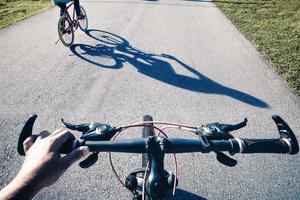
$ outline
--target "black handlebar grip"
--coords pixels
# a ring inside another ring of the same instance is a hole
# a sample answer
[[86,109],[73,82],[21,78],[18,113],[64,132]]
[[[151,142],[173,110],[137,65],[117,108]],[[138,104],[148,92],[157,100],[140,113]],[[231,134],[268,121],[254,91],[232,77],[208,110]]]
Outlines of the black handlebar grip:
[[[19,136],[17,150],[20,156],[25,156],[25,152],[23,146],[24,141],[29,137],[32,136],[32,132],[34,123],[37,117],[37,114],[32,114],[27,120],[24,125],[21,131]],[[59,153],[63,154],[67,154],[69,153],[81,145],[81,144],[78,140],[77,141],[73,135],[61,146],[60,150],[59,148]]]
[[24,156],[25,154],[25,152],[23,148],[23,143],[26,139],[32,135],[32,133],[33,125],[37,117],[37,115],[36,114],[32,114],[25,123],[21,131],[19,136],[17,150],[19,154],[19,155]]
[[280,138],[276,138],[278,139],[243,139],[244,145],[244,149],[242,153],[281,153],[286,154],[284,153],[289,153],[289,146]]

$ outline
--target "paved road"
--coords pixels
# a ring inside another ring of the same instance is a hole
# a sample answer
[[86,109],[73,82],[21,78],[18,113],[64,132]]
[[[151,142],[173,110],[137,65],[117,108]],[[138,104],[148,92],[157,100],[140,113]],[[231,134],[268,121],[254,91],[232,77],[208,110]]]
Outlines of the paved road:
[[[57,39],[56,27],[58,18],[58,8],[53,8],[0,31],[0,126],[1,130],[0,151],[0,184],[3,188],[14,176],[23,159],[16,155],[16,142],[19,131],[26,117],[30,112],[37,112],[39,116],[34,131],[45,129],[52,130],[59,126],[60,116],[72,122],[95,121],[108,122],[117,125],[141,121],[143,114],[152,114],[155,119],[199,125],[210,122],[219,121],[233,123],[241,121],[246,115],[250,124],[236,135],[244,137],[277,137],[276,128],[271,120],[271,114],[278,114],[288,121],[300,139],[300,100],[288,90],[285,83],[272,70],[270,66],[255,49],[221,12],[214,4],[209,2],[169,0],[153,1],[129,0],[119,1],[83,0],[82,5],[86,8],[89,18],[89,30],[87,34],[76,32],[75,45],[71,48],[66,48],[59,44],[54,44]],[[298,199],[300,195],[300,163],[299,156],[274,155],[238,155],[234,157],[240,162],[235,168],[228,168],[218,163],[213,154],[202,155],[197,153],[178,156],[180,181],[177,199]],[[109,167],[106,154],[102,154],[99,162],[89,169],[84,170],[75,165],[53,186],[42,191],[35,199],[129,199],[131,195],[118,184]],[[139,158],[135,155],[114,154],[117,168],[125,175]],[[139,137],[139,130],[134,130],[129,137]],[[178,133],[171,132],[171,136],[179,136]]]

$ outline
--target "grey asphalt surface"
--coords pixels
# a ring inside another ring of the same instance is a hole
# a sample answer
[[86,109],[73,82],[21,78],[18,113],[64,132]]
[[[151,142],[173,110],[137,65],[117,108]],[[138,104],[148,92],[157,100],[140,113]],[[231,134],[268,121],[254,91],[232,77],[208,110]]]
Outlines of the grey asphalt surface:
[[[17,155],[16,146],[18,135],[24,121],[31,112],[40,114],[35,126],[35,133],[44,129],[52,131],[60,127],[59,120],[62,116],[67,120],[75,123],[97,121],[110,123],[117,126],[141,121],[143,115],[150,114],[157,120],[197,125],[218,121],[236,124],[248,116],[249,125],[235,134],[240,137],[251,138],[266,138],[278,137],[276,128],[271,119],[272,114],[278,114],[286,120],[300,139],[300,99],[291,93],[282,79],[273,72],[270,65],[243,36],[214,4],[209,2],[168,0],[154,1],[118,1],[84,0],[80,2],[86,10],[89,20],[89,28],[88,35],[76,30],[74,46],[67,48],[60,43],[54,44],[58,38],[57,25],[59,9],[55,7],[0,31],[0,133],[0,187],[2,188],[14,177],[23,159]],[[233,168],[226,167],[217,162],[214,154],[192,154],[178,155],[179,171],[179,185],[176,199],[300,199],[300,164],[299,155],[294,156],[269,154],[265,155],[236,155],[239,164]],[[55,185],[41,191],[34,199],[130,199],[131,195],[117,182],[108,164],[107,155],[103,153],[96,164],[87,170],[81,169],[75,163]],[[138,167],[141,158],[137,155],[113,154],[116,167],[124,178],[132,167]],[[194,136],[171,131],[169,137],[194,137]],[[124,137],[140,137],[139,130],[134,130]],[[168,155],[166,167],[170,168],[172,161]]]

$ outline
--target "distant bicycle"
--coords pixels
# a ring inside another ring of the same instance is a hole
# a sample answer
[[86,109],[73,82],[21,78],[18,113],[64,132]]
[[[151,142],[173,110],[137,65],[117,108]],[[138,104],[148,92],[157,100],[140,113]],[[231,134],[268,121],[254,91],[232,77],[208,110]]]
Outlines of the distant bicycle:
[[[85,17],[78,19],[75,10],[74,3],[72,0],[63,10],[63,14],[60,18],[58,22],[58,31],[59,39],[63,44],[64,46],[69,47],[73,44],[74,40],[74,31],[76,31],[78,27],[83,31],[86,31],[88,27],[88,20],[86,12],[82,6],[80,6],[80,13]],[[73,4],[73,9],[72,18],[68,11],[69,9]]]

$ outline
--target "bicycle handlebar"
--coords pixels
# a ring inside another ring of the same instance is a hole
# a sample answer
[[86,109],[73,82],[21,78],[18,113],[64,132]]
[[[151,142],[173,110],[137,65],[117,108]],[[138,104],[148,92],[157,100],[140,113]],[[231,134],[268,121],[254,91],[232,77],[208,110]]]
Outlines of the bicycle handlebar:
[[[68,128],[75,129],[74,127],[85,128],[90,127],[90,131],[82,137],[83,141],[76,140],[75,138],[70,138],[61,148],[60,153],[65,154],[80,146],[88,146],[91,152],[104,152],[102,151],[114,152],[147,153],[149,149],[155,146],[159,147],[163,153],[175,153],[198,152],[207,153],[213,151],[218,152],[223,151],[227,151],[232,154],[239,153],[288,153],[292,155],[299,152],[299,147],[295,135],[285,122],[278,116],[272,116],[278,128],[281,137],[274,139],[242,139],[236,138],[225,132],[222,127],[230,128],[232,130],[233,125],[220,124],[216,123],[205,126],[197,132],[201,140],[192,139],[166,138],[153,136],[155,137],[144,139],[122,140],[111,141],[109,140],[117,130],[121,128],[114,128],[108,125],[99,124],[102,125],[97,127],[95,123],[78,125],[78,127],[67,123],[64,123]],[[20,135],[18,145],[18,152],[20,155],[24,155],[23,144],[24,140],[32,134],[32,128],[37,115],[31,115],[25,124]],[[246,126],[247,118],[242,123],[235,125],[234,129]],[[222,136],[221,138],[215,135],[216,133],[216,129],[218,134]],[[97,138],[104,141],[93,141]],[[209,128],[209,132],[202,132],[208,130]]]
[[291,154],[292,150],[291,144],[283,139],[277,138],[279,139],[243,139],[244,145],[245,145],[244,148],[243,153],[287,153]]
[[[160,149],[163,153],[184,153],[197,152],[208,153],[214,151],[227,151],[232,154],[239,153],[281,153],[285,154],[287,153],[291,154],[292,150],[289,142],[282,139],[241,139],[237,138],[233,139],[218,141],[220,140],[213,140],[209,141],[209,146],[205,145],[202,141],[194,139],[165,138],[155,136],[154,137],[157,143],[153,145],[158,145]],[[145,139],[132,139],[128,140],[100,141],[80,141],[76,140],[70,141],[64,144],[62,148],[60,149],[60,153],[69,153],[73,149],[77,148],[80,146],[88,146],[91,152],[114,152],[137,153],[145,153],[149,152],[150,144],[149,140]]]
[[[247,123],[246,117],[243,122],[234,125],[215,123],[208,124],[198,127],[161,122],[146,121],[140,124],[134,124],[117,128],[107,124],[97,123],[87,123],[75,125],[62,121],[63,124],[66,128],[82,132],[81,140],[77,140],[74,136],[69,138],[62,146],[58,152],[66,154],[81,146],[87,146],[92,153],[84,160],[79,163],[80,168],[87,168],[93,165],[98,159],[98,152],[114,152],[137,153],[147,155],[149,171],[147,167],[142,170],[144,178],[142,181],[139,175],[134,172],[127,177],[124,186],[132,192],[137,199],[146,194],[153,199],[162,199],[166,194],[167,188],[173,185],[173,192],[177,184],[177,174],[173,175],[164,170],[164,154],[173,153],[179,153],[200,152],[204,153],[215,152],[217,160],[221,163],[227,166],[232,167],[236,165],[237,161],[222,152],[226,151],[233,155],[237,153],[271,153],[294,154],[298,153],[299,149],[298,143],[294,134],[287,124],[278,116],[272,116],[273,119],[279,131],[280,137],[275,139],[242,139],[233,137],[229,132],[245,127]],[[156,129],[166,137],[154,136],[150,136],[146,138],[121,140],[114,140],[120,132],[128,128],[140,126]],[[180,128],[193,132],[198,135],[198,139],[168,138],[163,131],[164,128],[160,129],[153,124],[166,124],[170,126]],[[31,115],[25,124],[20,134],[18,145],[18,154],[24,155],[23,143],[27,137],[31,137],[33,125],[37,115]],[[175,170],[176,168],[176,159],[175,162]]]
[[[75,125],[62,121],[62,124],[68,129],[82,132],[81,140],[77,140],[74,136],[69,138],[62,146],[58,152],[66,154],[81,146],[87,146],[92,153],[84,160],[79,163],[80,168],[88,168],[97,162],[99,152],[114,152],[137,153],[148,156],[148,163],[139,173],[133,172],[127,177],[124,183],[118,178],[126,188],[130,190],[137,199],[144,195],[151,197],[151,199],[164,199],[167,189],[173,185],[173,194],[178,182],[176,171],[176,159],[174,155],[175,169],[175,176],[165,171],[164,167],[164,155],[170,153],[179,153],[200,152],[204,153],[215,152],[217,161],[227,166],[232,167],[238,164],[236,160],[223,153],[225,151],[233,155],[237,153],[270,153],[295,154],[299,152],[299,148],[298,143],[294,134],[287,124],[278,116],[272,117],[277,126],[280,137],[275,139],[242,139],[233,137],[230,132],[244,127],[248,124],[246,117],[243,122],[233,125],[227,124],[213,123],[197,127],[161,122],[148,121],[138,124],[134,124],[117,128],[109,125],[95,122],[93,123],[86,123]],[[118,134],[130,127],[142,127],[147,128],[151,128],[159,131],[158,136],[161,132],[166,137],[154,136],[150,136],[146,138],[121,140],[114,140]],[[156,128],[156,124],[163,124],[190,131],[198,135],[198,139],[168,138],[162,129]],[[34,114],[29,117],[20,134],[18,142],[18,154],[25,155],[23,147],[23,142],[32,135],[33,124],[38,116]],[[145,176],[142,181],[140,175]],[[148,170],[147,166],[150,166]],[[113,165],[111,164],[114,171]]]

